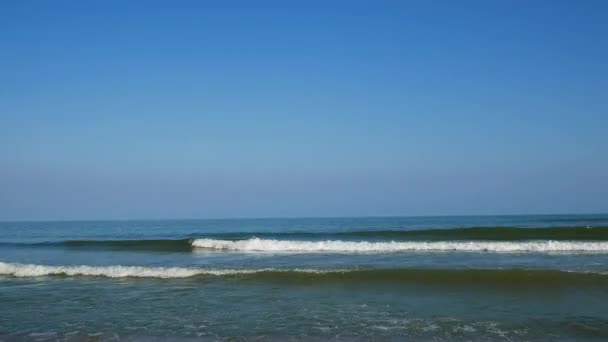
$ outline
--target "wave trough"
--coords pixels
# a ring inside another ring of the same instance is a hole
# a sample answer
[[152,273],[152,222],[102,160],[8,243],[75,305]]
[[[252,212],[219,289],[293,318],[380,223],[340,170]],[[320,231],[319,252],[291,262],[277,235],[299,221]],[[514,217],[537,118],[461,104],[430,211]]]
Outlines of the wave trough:
[[401,241],[379,242],[333,240],[317,241],[283,240],[255,238],[234,241],[203,238],[192,240],[192,247],[207,249],[252,252],[281,252],[290,253],[323,252],[346,253],[363,253],[367,252],[378,253],[405,252],[439,252],[443,251],[472,252],[527,252],[540,253],[563,252],[581,252],[608,253],[608,242],[555,241],[551,240],[543,241],[508,242],[486,241],[434,241],[430,242],[416,241]]

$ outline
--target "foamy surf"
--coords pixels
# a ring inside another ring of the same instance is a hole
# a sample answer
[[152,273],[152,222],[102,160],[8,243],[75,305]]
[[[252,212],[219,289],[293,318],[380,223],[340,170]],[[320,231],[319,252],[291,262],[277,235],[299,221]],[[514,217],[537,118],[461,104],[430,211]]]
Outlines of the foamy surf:
[[28,264],[0,262],[0,275],[8,275],[18,277],[30,277],[56,275],[75,276],[100,276],[112,278],[134,277],[147,278],[183,278],[201,275],[214,275],[218,276],[225,275],[246,274],[264,271],[266,269],[254,270],[247,270],[225,269],[218,270],[210,269],[189,268],[175,267],[153,267],[131,266],[91,266],[87,265],[67,266],[59,266]]
[[608,273],[571,270],[529,269],[434,269],[396,268],[378,269],[374,268],[362,269],[323,269],[289,268],[231,269],[216,269],[165,267],[116,266],[66,265],[59,266],[0,262],[0,276],[25,277],[44,277],[51,276],[74,277],[137,278],[168,279],[198,277],[213,278],[236,277],[247,280],[281,282],[298,284],[305,283],[309,285],[340,282],[345,283],[388,283],[411,284],[421,283],[429,284],[434,283],[443,285],[456,284],[473,284],[477,285],[481,282],[498,286],[510,286],[514,283],[529,286],[543,286],[548,285],[554,288],[562,287],[599,286],[604,289],[608,283]]
[[608,242],[558,241],[549,240],[541,241],[519,241],[515,242],[479,241],[434,241],[430,242],[418,241],[402,241],[378,242],[333,240],[317,241],[283,240],[255,238],[234,241],[204,238],[192,240],[192,246],[198,248],[251,252],[280,252],[293,253],[322,252],[345,253],[361,253],[422,252],[452,251],[473,252],[527,252],[540,253],[563,252],[583,252],[608,253]]

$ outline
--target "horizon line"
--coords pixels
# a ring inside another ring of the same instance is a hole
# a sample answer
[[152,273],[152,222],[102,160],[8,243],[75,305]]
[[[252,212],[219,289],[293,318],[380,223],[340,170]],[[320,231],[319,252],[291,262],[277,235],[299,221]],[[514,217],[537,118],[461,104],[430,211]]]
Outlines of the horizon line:
[[424,215],[373,215],[351,216],[278,216],[256,217],[249,217],[245,216],[239,217],[218,217],[196,218],[115,218],[93,219],[16,219],[6,220],[0,219],[0,223],[10,223],[63,222],[102,222],[125,221],[218,221],[241,220],[270,220],[309,219],[350,219],[354,218],[358,219],[373,218],[430,218],[453,217],[505,217],[509,216],[513,217],[518,216],[581,216],[604,215],[608,215],[608,212],[588,212],[584,213],[532,213],[526,214],[522,213],[506,214],[452,214]]

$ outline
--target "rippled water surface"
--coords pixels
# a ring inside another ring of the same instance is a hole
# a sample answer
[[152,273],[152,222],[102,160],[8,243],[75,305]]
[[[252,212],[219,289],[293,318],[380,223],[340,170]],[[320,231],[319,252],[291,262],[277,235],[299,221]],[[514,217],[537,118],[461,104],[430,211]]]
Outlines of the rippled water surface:
[[521,216],[210,220],[61,222],[0,222],[0,340],[190,340],[345,340],[485,340],[489,341],[550,340],[608,340],[608,215],[561,215],[557,216]]

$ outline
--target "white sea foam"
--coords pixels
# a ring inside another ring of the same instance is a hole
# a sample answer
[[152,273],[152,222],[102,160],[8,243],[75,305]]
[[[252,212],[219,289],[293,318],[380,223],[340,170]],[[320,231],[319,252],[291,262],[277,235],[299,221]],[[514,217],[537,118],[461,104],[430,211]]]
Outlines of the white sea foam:
[[333,240],[317,241],[283,240],[253,238],[235,241],[211,239],[196,239],[191,242],[193,247],[221,250],[226,250],[252,252],[285,252],[289,253],[316,252],[333,252],[337,253],[368,252],[383,253],[412,251],[413,252],[453,251],[474,252],[534,252],[538,253],[561,252],[585,252],[608,253],[608,242],[560,241],[547,240],[541,241],[513,241],[507,242],[485,241],[434,241],[430,242],[418,241],[402,241],[378,242]]
[[[327,274],[339,274],[343,275],[351,272],[380,271],[388,271],[392,269],[362,269],[354,268],[332,269],[290,268],[269,268],[247,269],[218,269],[171,267],[152,267],[116,265],[110,266],[75,265],[48,265],[0,262],[0,276],[27,277],[54,276],[87,276],[117,278],[125,278],[129,277],[140,278],[159,278],[163,279],[178,278],[184,278],[196,276],[222,276],[245,275],[269,273],[280,273]],[[572,270],[560,270],[564,272],[584,274],[608,275],[608,272]]]
[[138,278],[159,278],[163,279],[178,278],[184,278],[196,276],[220,276],[243,275],[261,273],[295,273],[322,274],[346,273],[358,270],[356,269],[321,269],[299,268],[269,268],[247,269],[216,269],[173,267],[153,267],[116,265],[108,266],[76,265],[47,265],[0,262],[0,276],[29,277],[52,276],[92,276],[114,278],[125,278],[129,277]]
[[201,275],[220,276],[225,276],[243,274],[250,274],[266,272],[289,272],[312,273],[323,274],[321,273],[343,272],[346,270],[326,270],[304,269],[275,269],[271,268],[251,269],[213,269],[193,268],[171,267],[158,267],[124,266],[120,265],[112,266],[98,266],[80,265],[68,266],[64,265],[60,266],[14,263],[0,262],[0,275],[7,275],[17,277],[31,277],[57,275],[72,276],[95,276],[115,278],[133,277],[144,278],[183,278]]

